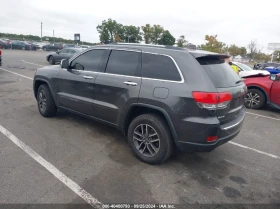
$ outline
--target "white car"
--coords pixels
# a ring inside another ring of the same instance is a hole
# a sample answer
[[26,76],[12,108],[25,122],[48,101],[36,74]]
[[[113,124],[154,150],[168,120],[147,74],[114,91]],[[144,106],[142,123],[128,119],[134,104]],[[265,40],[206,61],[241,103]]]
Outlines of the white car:
[[232,62],[233,65],[237,66],[239,71],[239,75],[241,78],[244,77],[255,75],[270,75],[270,73],[268,71],[264,70],[254,70],[250,67],[242,63],[236,62]]

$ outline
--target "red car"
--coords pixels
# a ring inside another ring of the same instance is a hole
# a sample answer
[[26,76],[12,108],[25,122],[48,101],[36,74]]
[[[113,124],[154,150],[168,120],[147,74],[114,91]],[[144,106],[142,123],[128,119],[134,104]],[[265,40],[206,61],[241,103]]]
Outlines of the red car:
[[257,109],[262,108],[265,104],[269,104],[277,108],[278,109],[280,109],[280,74],[273,74],[269,76],[254,76],[245,78],[244,82],[247,86],[248,90],[247,94],[245,98],[245,106],[248,108]]

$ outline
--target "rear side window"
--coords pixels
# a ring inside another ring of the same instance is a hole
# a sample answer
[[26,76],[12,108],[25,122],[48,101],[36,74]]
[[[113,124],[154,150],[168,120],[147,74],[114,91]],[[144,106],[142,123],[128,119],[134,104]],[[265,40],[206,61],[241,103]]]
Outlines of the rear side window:
[[99,71],[99,68],[102,61],[105,50],[92,50],[85,53],[74,59],[71,63],[71,68],[74,69],[78,70],[95,71]]
[[111,54],[110,55],[106,70],[106,73],[123,75],[132,76],[136,76],[139,62],[139,52],[126,51],[112,50]]
[[167,56],[161,55],[151,54],[147,53],[143,53],[142,56],[142,77],[149,78],[165,80],[176,81],[181,81],[181,78],[178,70],[175,64],[171,58]]
[[215,86],[215,87],[220,88],[230,87],[233,86],[242,85],[242,82],[237,82],[241,80],[240,79],[239,75],[233,70],[229,64],[224,62],[224,59],[223,59],[216,57],[199,57],[201,58],[197,58],[197,60],[203,68],[208,75]]

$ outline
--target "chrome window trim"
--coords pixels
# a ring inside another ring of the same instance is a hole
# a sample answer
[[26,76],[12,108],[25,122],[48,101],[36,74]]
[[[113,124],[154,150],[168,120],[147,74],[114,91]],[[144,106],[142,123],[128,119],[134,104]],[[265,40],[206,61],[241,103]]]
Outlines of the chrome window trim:
[[[95,47],[83,51],[77,55],[69,59],[69,64],[70,63],[79,56],[89,51],[102,49],[105,50],[109,49],[112,50],[127,51],[131,51],[140,53],[140,52],[148,54],[152,54],[157,55],[169,57],[173,62],[174,63],[181,78],[181,81],[177,81],[160,79],[150,78],[147,77],[131,76],[117,74],[113,74],[104,72],[90,71],[76,70],[79,72],[93,73],[104,74],[115,76],[118,76],[130,78],[141,78],[147,80],[159,81],[166,82],[176,83],[180,83],[180,84],[185,82],[182,72],[177,63],[172,56],[165,54],[156,53],[148,52],[144,52],[140,49],[133,49],[133,50],[125,48],[104,47],[103,47]],[[67,70],[66,68],[65,70]]]

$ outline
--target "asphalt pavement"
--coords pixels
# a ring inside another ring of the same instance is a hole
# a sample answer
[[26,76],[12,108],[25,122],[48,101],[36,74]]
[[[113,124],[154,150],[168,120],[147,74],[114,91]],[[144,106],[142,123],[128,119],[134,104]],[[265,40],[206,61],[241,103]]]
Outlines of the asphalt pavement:
[[136,159],[129,148],[125,138],[122,134],[113,128],[67,112],[59,112],[55,118],[43,118],[38,111],[32,88],[32,79],[37,68],[49,65],[45,58],[48,52],[38,51],[3,50],[3,65],[0,69],[0,196],[0,203],[29,204],[50,203],[71,204],[87,204],[92,201],[103,203],[165,203],[186,205],[195,204],[280,204],[280,112],[269,107],[262,110],[248,110],[241,133],[231,142],[219,147],[210,153],[177,153],[165,164],[158,166],[153,166],[145,164]]

